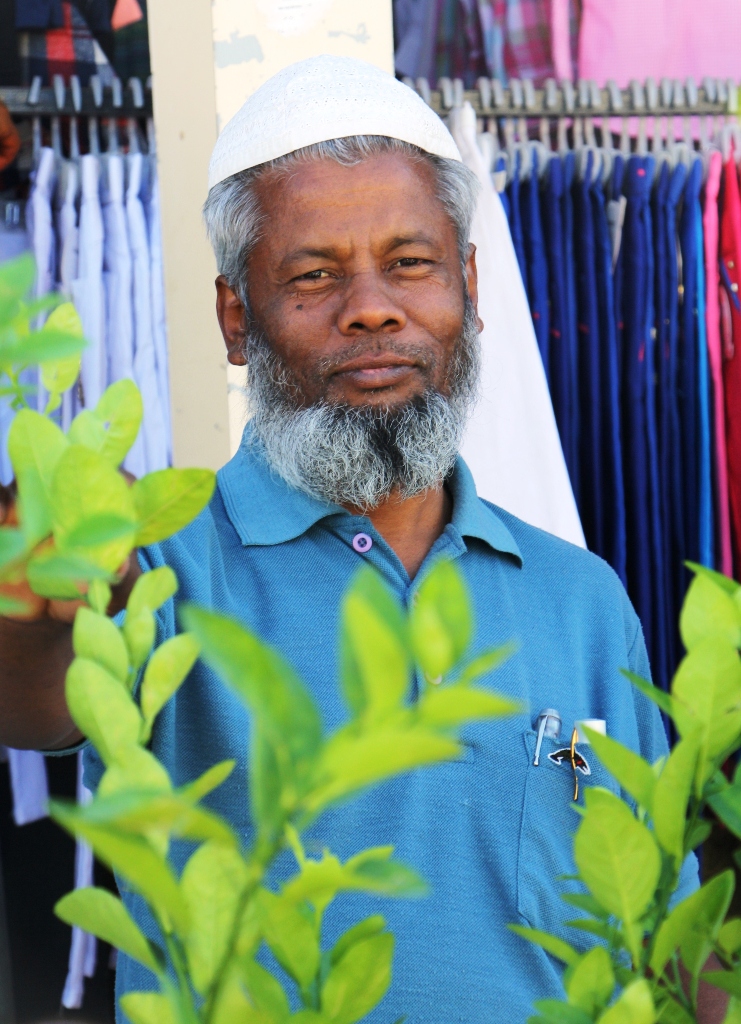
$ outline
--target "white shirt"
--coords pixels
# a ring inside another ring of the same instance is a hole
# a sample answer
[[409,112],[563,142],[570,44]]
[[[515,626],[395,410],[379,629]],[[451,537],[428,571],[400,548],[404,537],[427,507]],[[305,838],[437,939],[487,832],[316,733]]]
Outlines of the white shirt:
[[89,154],[81,157],[81,205],[80,209],[78,277],[73,283],[73,294],[74,302],[81,319],[88,346],[82,353],[81,374],[85,408],[92,408],[96,405],[106,384],[107,366],[105,347],[105,301],[103,281],[103,253],[104,231],[99,192],[100,166],[97,156]]

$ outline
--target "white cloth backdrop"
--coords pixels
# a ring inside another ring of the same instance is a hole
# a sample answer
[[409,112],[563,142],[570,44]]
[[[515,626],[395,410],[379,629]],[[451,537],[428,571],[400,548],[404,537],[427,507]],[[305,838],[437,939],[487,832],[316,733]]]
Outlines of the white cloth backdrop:
[[479,495],[529,523],[582,547],[586,544],[564,459],[545,374],[506,217],[476,140],[476,115],[468,103],[452,112],[450,128],[466,165],[476,174],[482,186],[470,239],[476,245],[479,289],[479,313],[483,321],[482,346],[482,395],[467,429],[461,452],[473,474]]

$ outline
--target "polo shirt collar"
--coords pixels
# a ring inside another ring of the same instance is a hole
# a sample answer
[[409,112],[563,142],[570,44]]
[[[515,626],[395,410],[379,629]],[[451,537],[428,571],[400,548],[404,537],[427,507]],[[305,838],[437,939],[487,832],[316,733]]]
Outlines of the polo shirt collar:
[[[269,467],[262,454],[248,423],[239,449],[235,455],[217,474],[219,490],[228,515],[244,545],[267,546],[284,543],[302,535],[318,522],[332,515],[349,515],[341,506],[315,498],[291,486]],[[511,533],[490,506],[479,499],[471,473],[462,458],[458,457],[449,484],[453,501],[452,526],[461,536],[481,540],[496,551],[513,555],[522,563],[520,551]]]

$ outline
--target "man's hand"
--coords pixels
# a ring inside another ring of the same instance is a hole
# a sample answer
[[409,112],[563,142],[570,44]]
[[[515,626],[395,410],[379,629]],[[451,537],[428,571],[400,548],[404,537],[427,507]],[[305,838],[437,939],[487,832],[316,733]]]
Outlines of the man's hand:
[[[0,617],[0,743],[9,747],[37,749],[63,749],[76,743],[82,738],[68,712],[64,692],[66,672],[74,656],[72,646],[72,626],[77,610],[83,602],[79,600],[49,600],[32,593],[26,579],[0,585],[0,593],[25,604],[26,609],[22,614]],[[108,612],[114,614],[124,607],[135,582],[141,573],[137,559],[132,554],[120,570],[118,583],[114,588]],[[17,523],[15,487],[0,488],[0,524],[13,525]]]

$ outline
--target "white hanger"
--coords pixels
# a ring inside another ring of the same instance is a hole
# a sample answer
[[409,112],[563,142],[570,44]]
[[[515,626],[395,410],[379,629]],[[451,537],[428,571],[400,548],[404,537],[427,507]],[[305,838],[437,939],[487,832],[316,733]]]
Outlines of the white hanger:
[[[88,119],[88,129],[89,151],[92,155],[99,156],[101,151],[100,145],[99,124],[99,120],[97,116],[90,116]],[[95,107],[100,109],[103,99],[103,88],[101,78],[97,75],[93,75],[90,79],[89,83]]]
[[[57,114],[51,118],[51,136],[52,148],[58,161],[63,159],[63,153],[61,129],[61,119]],[[63,77],[56,73],[53,77],[53,88],[56,106],[57,110],[63,110],[65,103],[65,86]]]

